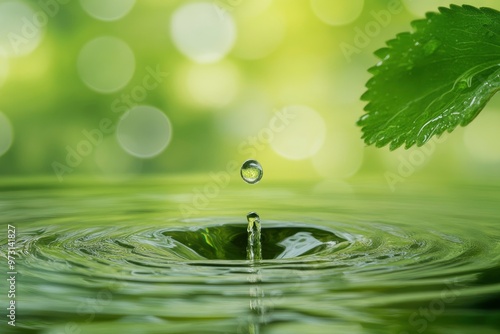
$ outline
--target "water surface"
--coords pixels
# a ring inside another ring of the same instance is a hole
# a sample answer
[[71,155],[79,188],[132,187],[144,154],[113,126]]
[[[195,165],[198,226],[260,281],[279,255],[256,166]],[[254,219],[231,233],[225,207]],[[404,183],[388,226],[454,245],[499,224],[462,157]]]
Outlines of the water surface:
[[[0,234],[2,258],[6,256],[6,224],[17,226],[17,332],[30,333],[435,333],[498,333],[500,325],[500,186],[441,186],[413,188],[391,193],[383,186],[322,187],[316,184],[261,184],[251,187],[236,181],[202,196],[206,180],[171,178],[105,184],[89,180],[59,184],[46,180],[3,181],[0,194],[0,218],[4,231]],[[246,214],[250,211],[259,212],[262,225],[262,261],[248,261],[246,255],[247,229]],[[2,332],[13,332],[2,314]],[[9,289],[1,282],[2,296]]]

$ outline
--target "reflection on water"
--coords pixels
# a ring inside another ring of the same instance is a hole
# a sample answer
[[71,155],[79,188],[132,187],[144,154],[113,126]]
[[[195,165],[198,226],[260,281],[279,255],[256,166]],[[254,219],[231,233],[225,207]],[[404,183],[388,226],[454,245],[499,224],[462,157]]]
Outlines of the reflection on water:
[[[499,186],[419,189],[389,195],[378,188],[354,188],[351,194],[322,191],[317,193],[314,186],[294,185],[282,186],[262,185],[249,204],[248,185],[228,185],[198,216],[187,219],[180,218],[179,205],[190,202],[189,194],[195,183],[157,180],[135,185],[99,186],[87,183],[60,186],[45,182],[3,185],[0,195],[1,223],[17,226],[18,332],[31,333],[411,333],[495,333],[500,326],[500,263]],[[247,259],[247,226],[244,217],[249,205],[265,218],[261,229],[262,260],[256,263]],[[1,233],[1,256],[6,257],[6,233]],[[2,322],[2,333],[12,330]],[[6,285],[2,281],[0,287],[5,293]]]
[[322,243],[313,237],[310,232],[298,232],[292,236],[287,238],[277,244],[285,248],[284,249],[283,252],[276,257],[277,259],[290,258],[294,258],[306,253],[310,250],[322,245]]

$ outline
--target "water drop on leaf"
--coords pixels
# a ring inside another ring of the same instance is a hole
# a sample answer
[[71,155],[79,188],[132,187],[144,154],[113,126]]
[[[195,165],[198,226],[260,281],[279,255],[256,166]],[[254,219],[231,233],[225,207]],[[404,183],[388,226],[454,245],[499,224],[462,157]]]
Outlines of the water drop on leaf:
[[438,39],[431,39],[430,41],[425,44],[423,48],[424,49],[424,53],[427,57],[428,56],[432,54],[438,49],[441,44]]

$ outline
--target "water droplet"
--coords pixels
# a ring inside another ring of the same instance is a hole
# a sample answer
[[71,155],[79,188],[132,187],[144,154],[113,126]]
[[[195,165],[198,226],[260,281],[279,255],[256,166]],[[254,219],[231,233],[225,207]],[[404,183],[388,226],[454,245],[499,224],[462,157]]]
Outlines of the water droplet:
[[248,224],[247,231],[250,232],[256,229],[260,231],[260,218],[258,214],[254,212],[251,212],[247,214],[247,218]]
[[455,88],[459,91],[461,91],[471,87],[472,85],[472,77],[468,77],[470,78],[462,78],[457,82],[455,83],[454,88]]
[[438,49],[441,44],[440,40],[432,39],[426,43],[423,47],[424,53],[427,57],[428,56],[432,54]]
[[254,184],[260,181],[263,175],[263,171],[262,167],[258,161],[254,160],[248,160],[243,163],[240,173],[244,181],[251,184]]

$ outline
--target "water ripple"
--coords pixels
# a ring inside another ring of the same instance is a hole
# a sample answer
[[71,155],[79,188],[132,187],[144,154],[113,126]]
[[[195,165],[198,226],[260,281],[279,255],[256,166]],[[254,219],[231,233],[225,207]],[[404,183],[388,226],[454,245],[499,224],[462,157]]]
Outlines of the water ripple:
[[[214,207],[233,209],[211,210],[221,215],[201,214],[193,219],[176,218],[175,197],[161,196],[163,189],[146,188],[136,197],[134,188],[120,195],[111,190],[98,193],[73,193],[68,190],[53,190],[40,199],[33,192],[13,193],[0,199],[9,223],[17,225],[17,269],[19,273],[19,305],[23,305],[22,316],[30,321],[19,324],[26,333],[68,333],[68,326],[76,326],[78,333],[140,332],[161,333],[219,332],[256,333],[262,328],[267,333],[292,333],[315,332],[388,333],[420,332],[424,324],[438,333],[459,324],[462,333],[474,333],[476,322],[498,324],[500,312],[496,302],[500,297],[500,231],[498,221],[496,196],[488,203],[483,190],[463,199],[455,199],[442,195],[440,202],[417,195],[408,195],[407,199],[383,194],[345,198],[343,193],[337,197],[313,196],[306,200],[290,191],[274,189],[253,204],[262,210],[262,236],[263,260],[257,263],[246,260],[246,233],[245,216],[233,213],[249,211],[240,202],[248,194],[238,191],[214,200]],[[277,195],[286,199],[279,205],[272,201]],[[1,256],[6,256],[6,244],[2,239]],[[455,207],[462,207],[466,214],[458,215]]]

